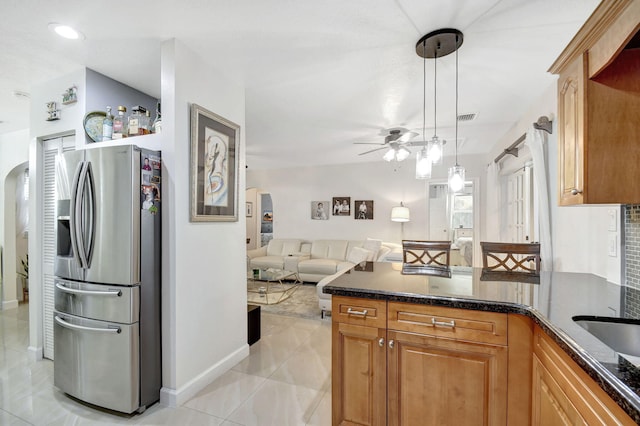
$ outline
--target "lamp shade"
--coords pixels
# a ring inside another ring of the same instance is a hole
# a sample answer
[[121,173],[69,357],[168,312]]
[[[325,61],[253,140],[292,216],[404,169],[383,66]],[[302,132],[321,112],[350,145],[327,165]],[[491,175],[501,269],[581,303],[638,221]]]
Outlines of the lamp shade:
[[392,208],[391,215],[391,220],[395,222],[406,222],[410,221],[410,212],[409,208],[406,207],[401,204],[401,206],[397,206]]

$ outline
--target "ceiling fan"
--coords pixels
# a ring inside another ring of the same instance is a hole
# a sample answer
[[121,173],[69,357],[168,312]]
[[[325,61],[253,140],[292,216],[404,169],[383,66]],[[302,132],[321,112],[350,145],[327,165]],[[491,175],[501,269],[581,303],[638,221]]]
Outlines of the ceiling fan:
[[353,143],[358,144],[379,145],[380,147],[358,154],[360,155],[364,155],[381,150],[387,149],[387,151],[383,157],[384,160],[389,161],[395,160],[398,161],[402,161],[410,155],[410,151],[403,145],[414,145],[408,141],[419,134],[405,129],[395,129],[390,129],[384,139],[384,143],[358,142]]

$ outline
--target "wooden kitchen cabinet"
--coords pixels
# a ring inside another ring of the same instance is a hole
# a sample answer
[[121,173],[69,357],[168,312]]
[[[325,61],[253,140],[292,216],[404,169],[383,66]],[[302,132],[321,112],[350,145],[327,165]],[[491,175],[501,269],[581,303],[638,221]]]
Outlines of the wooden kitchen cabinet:
[[332,296],[332,425],[386,425],[386,416],[387,377],[386,370],[386,302],[380,301]]
[[640,170],[637,166],[640,156],[640,75],[637,71],[640,66],[640,18],[640,2],[632,0],[604,0],[548,71],[559,75],[558,86],[558,201],[560,205],[618,203],[631,204],[640,203],[640,186],[631,183],[640,180]]
[[531,424],[535,426],[572,425],[635,425],[634,421],[600,388],[596,382],[569,357],[539,326],[535,326],[534,333],[533,381],[532,400],[532,419]]
[[[333,296],[333,361],[332,371],[333,425],[364,425],[377,424],[400,425],[507,425],[507,392],[509,363],[507,342],[508,314],[455,309],[434,306]],[[377,316],[367,323],[368,314]],[[384,314],[379,304],[386,303]],[[380,325],[384,315],[385,326]],[[520,363],[516,356],[512,362]],[[528,391],[522,397],[528,399]]]

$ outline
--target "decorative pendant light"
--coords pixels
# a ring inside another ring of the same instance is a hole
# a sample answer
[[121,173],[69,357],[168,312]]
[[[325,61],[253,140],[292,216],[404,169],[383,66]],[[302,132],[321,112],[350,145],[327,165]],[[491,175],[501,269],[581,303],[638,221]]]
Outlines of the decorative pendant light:
[[[416,160],[416,178],[421,179],[429,178],[431,175],[431,169],[433,164],[441,164],[443,156],[443,147],[446,142],[437,136],[437,58],[445,56],[457,50],[461,45],[463,41],[462,33],[455,29],[446,28],[431,32],[421,38],[416,45],[416,52],[420,57],[424,58],[423,65],[423,138],[424,148],[418,152]],[[425,137],[426,95],[426,64],[425,66],[426,58],[434,58],[434,135],[428,142]]]
[[[423,58],[423,118],[422,139],[425,144],[420,151],[418,151],[416,159],[416,179],[427,179],[431,178],[432,168],[432,161],[429,155],[426,143],[426,66],[426,55]],[[426,45],[426,40],[423,40],[423,51]]]
[[437,51],[434,57],[434,134],[432,138],[428,144],[428,153],[433,165],[438,165],[442,164],[443,142],[438,138],[437,133],[437,56],[438,58]]
[[457,150],[458,146],[458,77],[458,51],[456,48],[455,63],[455,71],[456,75],[455,84],[455,153],[455,164],[449,169],[448,176],[448,182],[451,192],[456,193],[463,190],[465,183],[465,169],[458,164],[458,154]]

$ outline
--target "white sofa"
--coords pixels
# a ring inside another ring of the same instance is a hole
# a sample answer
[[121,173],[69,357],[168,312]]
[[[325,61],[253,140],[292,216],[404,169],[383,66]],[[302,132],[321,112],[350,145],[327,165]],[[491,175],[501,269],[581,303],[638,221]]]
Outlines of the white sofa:
[[297,273],[299,279],[308,282],[317,282],[340,271],[349,269],[361,261],[402,261],[402,248],[400,244],[383,242],[379,240],[370,239],[357,241],[345,240],[315,240],[310,242],[297,239],[272,239],[267,246],[247,251],[248,269],[264,269],[271,268],[289,270]]

